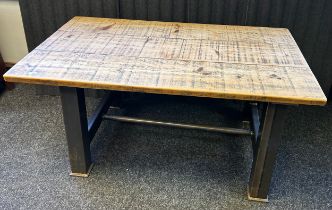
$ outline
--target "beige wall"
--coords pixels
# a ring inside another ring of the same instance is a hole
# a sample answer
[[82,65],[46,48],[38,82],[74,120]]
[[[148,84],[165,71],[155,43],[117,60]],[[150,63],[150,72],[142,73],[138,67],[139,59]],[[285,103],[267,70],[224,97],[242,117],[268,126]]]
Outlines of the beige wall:
[[0,0],[0,49],[5,62],[15,63],[25,56],[28,52],[24,32],[22,20],[19,6],[18,1],[14,0]]

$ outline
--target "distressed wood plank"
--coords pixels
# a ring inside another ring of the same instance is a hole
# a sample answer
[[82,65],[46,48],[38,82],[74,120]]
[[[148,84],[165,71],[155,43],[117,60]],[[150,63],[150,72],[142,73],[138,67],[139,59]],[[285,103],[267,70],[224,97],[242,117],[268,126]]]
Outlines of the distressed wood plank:
[[75,17],[66,24],[12,68],[5,76],[6,81],[49,85],[118,90],[181,95],[274,102],[281,103],[321,105],[326,104],[326,98],[311,70],[289,31],[282,28],[277,28],[213,25],[165,22],[101,18]]

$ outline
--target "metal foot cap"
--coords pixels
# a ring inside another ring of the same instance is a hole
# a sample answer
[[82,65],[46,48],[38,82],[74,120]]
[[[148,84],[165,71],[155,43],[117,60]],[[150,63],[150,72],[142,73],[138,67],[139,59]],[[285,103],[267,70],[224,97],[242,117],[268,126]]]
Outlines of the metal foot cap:
[[91,164],[87,172],[88,173],[76,173],[72,172],[71,171],[70,176],[78,177],[82,177],[87,178],[89,176],[94,164]]
[[266,198],[259,198],[251,197],[248,192],[248,200],[253,201],[262,202],[267,203],[268,201],[268,197]]

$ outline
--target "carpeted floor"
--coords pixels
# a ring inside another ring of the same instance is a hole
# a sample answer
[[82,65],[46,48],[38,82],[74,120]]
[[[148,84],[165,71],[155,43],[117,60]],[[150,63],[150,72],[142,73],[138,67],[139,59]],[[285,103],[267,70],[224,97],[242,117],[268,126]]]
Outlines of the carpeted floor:
[[[92,145],[92,152],[95,165],[89,178],[75,178],[69,176],[69,164],[60,101],[59,97],[43,96],[35,96],[32,86],[19,85],[14,91],[4,93],[0,98],[0,209],[181,209],[332,209],[332,105],[325,107],[292,107],[285,128],[282,142],[279,152],[270,191],[269,204],[248,201],[246,188],[251,165],[250,139],[246,137],[237,137],[199,131],[184,130],[103,122]],[[158,117],[174,120],[191,120],[192,122],[218,124],[221,118],[211,107],[184,99],[177,103],[173,102],[167,98],[139,104],[130,108],[127,114],[141,116]],[[96,105],[97,99],[87,98],[89,111]],[[148,114],[147,110],[155,112],[155,115]]]

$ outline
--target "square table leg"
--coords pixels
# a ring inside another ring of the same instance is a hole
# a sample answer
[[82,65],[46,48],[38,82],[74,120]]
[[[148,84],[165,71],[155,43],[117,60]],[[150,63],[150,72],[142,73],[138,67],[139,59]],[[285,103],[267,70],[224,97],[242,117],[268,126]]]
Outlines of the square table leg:
[[254,148],[254,158],[252,166],[248,190],[248,196],[250,200],[253,200],[267,202],[268,200],[268,193],[274,165],[276,157],[277,151],[280,141],[281,133],[285,116],[286,107],[282,105],[267,103],[262,113],[259,131]]
[[71,169],[71,174],[69,175],[76,176],[87,177],[91,169],[92,165],[90,150],[90,142],[88,134],[88,128],[86,108],[85,102],[84,89],[78,88],[64,87],[60,87],[60,90],[62,105],[64,121],[67,139]]

